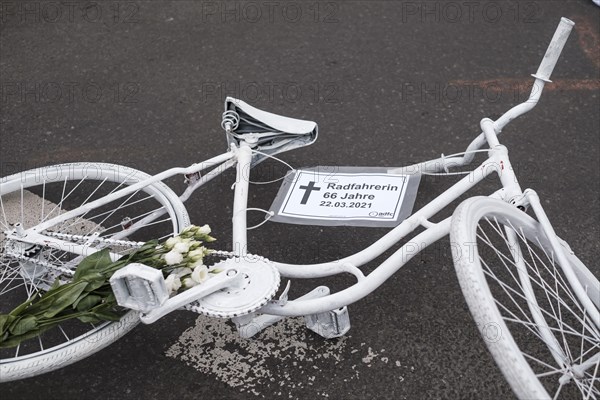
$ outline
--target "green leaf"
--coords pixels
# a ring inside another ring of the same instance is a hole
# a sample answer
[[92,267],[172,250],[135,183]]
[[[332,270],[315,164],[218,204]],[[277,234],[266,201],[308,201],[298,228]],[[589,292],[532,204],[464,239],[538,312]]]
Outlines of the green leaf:
[[109,296],[112,294],[113,294],[112,288],[109,283],[106,285],[94,290],[93,293],[105,297]]
[[98,319],[106,321],[111,321],[116,322],[120,321],[121,317],[121,315],[115,312],[107,311],[103,311],[105,312],[95,312],[92,314],[98,318]]
[[104,275],[108,278],[115,272],[128,264],[133,263],[128,260],[120,260],[115,262],[108,267],[106,268],[102,271]]
[[51,327],[59,324],[65,321],[67,321],[75,318],[82,313],[72,312],[67,313],[69,314],[65,314],[50,318],[38,320],[38,326],[41,327],[46,327],[50,326]]
[[82,281],[89,282],[85,288],[85,292],[90,292],[99,288],[103,286],[108,283],[105,275],[99,272],[91,272],[81,277],[80,280]]
[[75,273],[73,277],[73,281],[77,281],[80,277],[91,271],[100,271],[113,263],[110,257],[110,253],[109,249],[105,248],[84,258],[78,265]]
[[102,303],[102,297],[97,295],[91,294],[89,294],[86,296],[77,303],[76,307],[77,311],[84,312],[82,311],[87,311],[89,310],[98,304]]
[[57,277],[48,291],[52,290],[57,289],[61,284],[59,279]]
[[9,336],[1,338],[3,339],[0,343],[0,348],[7,348],[14,347],[18,345],[25,340],[34,337],[38,336],[40,334],[39,330],[33,330],[26,334],[15,336]]
[[15,347],[24,341],[31,338],[36,337],[40,335],[45,331],[53,327],[54,326],[45,327],[32,330],[24,334],[20,335],[8,335],[0,337],[0,348],[4,348]]
[[[118,263],[122,263],[122,267],[123,266],[130,263],[137,262],[142,259],[146,258],[155,254],[160,253],[160,250],[157,250],[158,242],[157,240],[151,240],[142,245],[143,246],[133,252],[124,255],[117,260]],[[110,270],[115,270],[115,268],[111,267]]]
[[60,293],[60,296],[56,296],[55,300],[52,304],[42,315],[46,318],[50,318],[54,316],[73,304],[78,298],[84,290],[88,283],[89,282],[82,281],[80,282],[73,282],[71,285],[70,283],[68,288]]
[[6,331],[7,331],[11,323],[12,324],[17,318],[18,317],[8,314],[0,314],[0,335],[1,335]]
[[112,305],[107,303],[102,303],[92,308],[90,311],[94,316],[101,320],[115,321],[119,321],[122,315],[114,310]]
[[25,334],[37,328],[38,324],[36,316],[31,315],[27,315],[16,319],[13,321],[9,328],[9,331],[11,334],[16,336]]
[[116,297],[113,292],[106,296],[103,296],[104,300],[104,303],[109,304],[112,306],[118,305],[117,304]]
[[[116,300],[114,304],[108,303],[105,301],[94,306],[86,311],[81,311],[71,315],[67,318],[76,318],[82,322],[87,323],[97,323],[103,321],[111,321],[118,322],[124,314],[124,312],[115,310]],[[56,319],[60,320],[61,318]]]
[[90,293],[84,291],[83,293],[79,295],[77,299],[73,302],[72,307],[73,309],[77,309],[76,308],[80,301],[90,294]]
[[135,255],[151,253],[152,254],[156,253],[156,248],[159,244],[157,240],[150,240],[143,245],[134,253]]
[[88,313],[84,315],[77,318],[79,320],[84,323],[92,323],[92,324],[100,322],[100,318],[99,320],[93,313]]
[[[41,312],[44,312],[54,304],[54,303],[63,298],[74,290],[74,287],[79,287],[82,282],[71,282],[60,285],[44,293],[40,292],[31,299],[26,302],[27,306],[23,313],[26,314],[37,314]],[[26,304],[24,303],[16,308],[21,308]]]
[[10,315],[14,316],[18,316],[35,300],[37,296],[35,294],[34,296],[30,298],[18,306],[9,313]]

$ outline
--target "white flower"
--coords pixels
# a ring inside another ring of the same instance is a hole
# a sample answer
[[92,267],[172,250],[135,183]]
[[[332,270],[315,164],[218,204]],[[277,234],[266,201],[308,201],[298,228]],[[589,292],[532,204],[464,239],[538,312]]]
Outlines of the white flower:
[[181,242],[182,240],[179,236],[175,236],[168,239],[167,240],[165,243],[165,245],[168,249],[172,249],[176,244]]
[[180,268],[175,268],[172,272],[172,274],[174,274],[181,278],[192,273],[192,269],[187,267],[178,267]]
[[183,261],[183,257],[180,253],[173,250],[172,250],[165,254],[165,260],[168,266],[169,265],[174,265],[182,262]]
[[202,260],[204,256],[205,248],[203,247],[196,249],[189,252],[187,256],[188,256],[188,258],[195,262],[198,261],[202,261]]
[[204,265],[199,265],[195,267],[193,273],[192,271],[191,277],[195,282],[200,283],[205,282],[208,278],[208,268]]
[[201,227],[198,227],[197,229],[197,233],[199,234],[203,234],[207,235],[211,233],[211,229],[208,224],[206,224]]
[[191,244],[183,242],[176,243],[173,248],[173,251],[175,251],[181,254],[187,253]]
[[184,234],[190,232],[192,233],[196,231],[197,227],[198,226],[193,225],[189,225],[181,231],[181,234]]
[[175,274],[170,274],[165,280],[166,286],[169,293],[170,294],[177,292],[177,291],[181,286],[181,281],[179,277]]
[[195,250],[200,247],[202,242],[195,240],[193,240],[189,239],[191,240],[190,245],[190,250]]
[[199,283],[192,279],[193,278],[186,277],[188,278],[184,278],[182,282],[184,288],[188,289],[198,285]]
[[201,260],[193,261],[188,262],[187,267],[191,268],[192,270],[196,268],[197,266],[202,265],[203,265],[203,260],[199,259]]

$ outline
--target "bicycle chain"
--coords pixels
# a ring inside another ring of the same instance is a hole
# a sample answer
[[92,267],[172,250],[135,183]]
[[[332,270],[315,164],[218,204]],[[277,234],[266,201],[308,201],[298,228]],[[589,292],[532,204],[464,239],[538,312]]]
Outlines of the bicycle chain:
[[29,258],[28,256],[11,253],[7,253],[8,256],[18,261],[29,262],[33,263],[46,268],[53,270],[58,271],[69,276],[74,276],[75,271],[53,264],[43,260]]
[[[211,250],[208,254],[208,256],[218,256],[222,257],[229,258],[239,257],[234,252],[230,251],[215,250]],[[245,260],[252,261],[250,262],[261,261],[270,262],[270,260],[266,257],[248,253],[240,257]]]
[[113,245],[132,248],[138,248],[142,246],[145,242],[138,242],[123,240],[105,238],[98,236],[97,237],[56,232],[45,232],[45,236],[55,237],[62,240],[67,240],[73,242],[86,242],[92,239],[92,243],[98,242],[109,245]]
[[[105,245],[109,245],[133,248],[139,248],[145,243],[141,242],[137,242],[105,238],[54,232],[45,232],[44,234],[50,237],[54,237],[58,239],[65,240],[75,243],[87,242],[91,239],[93,239],[92,243],[100,243]],[[38,265],[38,266],[70,276],[74,275],[75,271],[49,262],[38,258],[32,258],[25,254],[6,253],[7,255],[17,261],[28,262]]]

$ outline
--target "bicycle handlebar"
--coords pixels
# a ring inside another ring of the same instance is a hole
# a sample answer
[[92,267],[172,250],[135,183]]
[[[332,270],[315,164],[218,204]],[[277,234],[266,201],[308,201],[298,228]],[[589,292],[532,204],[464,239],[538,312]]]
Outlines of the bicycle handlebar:
[[533,76],[538,79],[548,82],[551,82],[550,77],[566,42],[571,32],[574,25],[574,22],[566,18],[562,17],[559,24],[549,45],[537,71]]
[[[562,17],[551,41],[536,73],[531,75],[536,78],[529,97],[526,101],[515,106],[510,109],[494,122],[494,129],[498,135],[509,122],[526,113],[535,107],[538,102],[546,82],[551,82],[549,79],[560,55],[575,23],[567,18]],[[473,152],[484,146],[487,142],[485,135],[483,132],[471,142],[463,156],[448,158],[440,158],[409,166],[397,168],[390,171],[392,173],[413,173],[417,172],[426,173],[436,173],[448,168],[464,166],[470,164],[476,154]]]

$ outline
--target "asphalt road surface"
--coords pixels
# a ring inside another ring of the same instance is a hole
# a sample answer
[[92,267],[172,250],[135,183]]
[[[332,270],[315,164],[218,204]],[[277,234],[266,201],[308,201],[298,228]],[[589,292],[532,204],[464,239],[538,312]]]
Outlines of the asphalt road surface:
[[[39,166],[78,161],[101,161],[130,166],[151,173],[197,162],[227,150],[220,120],[225,95],[232,95],[271,112],[318,121],[320,134],[316,144],[282,155],[294,167],[329,166],[400,166],[462,151],[477,133],[481,117],[495,117],[527,97],[529,85],[561,15],[574,20],[577,24],[537,109],[510,124],[501,135],[524,186],[536,189],[555,228],[589,266],[599,259],[600,200],[599,135],[600,9],[590,1],[537,1],[428,1],[336,1],[294,2],[182,1],[22,2],[1,1],[0,50],[0,177]],[[304,329],[301,319],[289,319],[248,342],[237,337],[230,323],[178,311],[149,326],[141,326],[103,351],[69,367],[37,377],[1,385],[2,399],[288,399],[324,398],[335,399],[497,399],[513,397],[479,335],[460,291],[448,248],[446,238],[413,259],[378,290],[349,308],[352,328],[345,338],[326,341]],[[388,230],[380,228],[324,227],[269,223],[250,233],[251,251],[273,259],[308,263],[338,258],[361,250]],[[194,224],[209,223],[223,248],[231,244],[232,173],[201,191],[186,204]],[[415,207],[422,206],[455,180],[426,177],[421,182]],[[280,185],[252,186],[250,206],[268,208]],[[254,178],[266,181],[285,174],[285,167],[270,161],[259,165]],[[497,184],[490,179],[473,194],[492,193]],[[292,297],[318,283],[292,286]],[[263,219],[260,213],[250,215],[250,225]],[[173,180],[174,188],[182,190],[181,180]],[[331,280],[334,288],[347,280]]]

